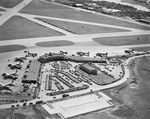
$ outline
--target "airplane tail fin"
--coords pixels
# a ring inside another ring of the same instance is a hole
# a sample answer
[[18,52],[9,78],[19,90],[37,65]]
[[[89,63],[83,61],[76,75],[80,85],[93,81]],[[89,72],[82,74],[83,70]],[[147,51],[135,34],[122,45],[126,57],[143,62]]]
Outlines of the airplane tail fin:
[[14,72],[17,73],[19,71],[17,70]]

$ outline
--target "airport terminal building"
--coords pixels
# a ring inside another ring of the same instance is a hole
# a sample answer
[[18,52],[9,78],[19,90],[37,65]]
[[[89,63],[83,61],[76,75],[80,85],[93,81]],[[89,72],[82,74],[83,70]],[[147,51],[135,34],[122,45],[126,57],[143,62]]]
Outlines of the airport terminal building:
[[36,84],[38,80],[38,78],[40,74],[41,67],[41,63],[40,62],[36,60],[32,60],[29,67],[27,77],[21,81],[23,82],[21,83],[32,83]]

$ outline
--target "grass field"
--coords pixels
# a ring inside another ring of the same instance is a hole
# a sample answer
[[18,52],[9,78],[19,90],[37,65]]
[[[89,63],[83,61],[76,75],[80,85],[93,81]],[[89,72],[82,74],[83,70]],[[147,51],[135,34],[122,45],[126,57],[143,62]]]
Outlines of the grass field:
[[15,6],[24,0],[0,0],[0,6],[8,8],[11,8]]
[[98,111],[97,111],[85,114],[73,117],[69,118],[70,119],[116,119],[116,118],[108,114],[105,114],[105,112],[101,112],[101,110],[100,110]]
[[150,92],[149,94],[150,88],[149,89],[150,83],[150,79],[149,81],[150,73],[149,74],[150,66],[150,57],[142,57],[139,62],[137,64],[137,68],[136,66],[137,72],[136,71],[137,78],[137,87],[135,88],[131,88],[130,85],[132,84],[126,84],[128,85],[123,88],[119,89],[119,93],[115,93],[114,97],[122,102],[122,104],[119,108],[112,111],[112,114],[119,116],[122,119],[149,119],[150,115],[150,104],[149,106]]
[[42,47],[53,47],[66,46],[74,45],[74,42],[64,40],[60,40],[58,41],[53,41],[41,42],[37,42],[36,45]]
[[6,52],[15,51],[26,49],[26,47],[22,45],[16,45],[18,44],[14,45],[10,45],[0,46],[0,53]]
[[137,5],[139,3],[137,3],[133,0],[120,0],[123,2],[132,4]]
[[27,5],[27,6],[22,9],[22,11],[27,11],[25,10],[30,11],[39,11],[42,10],[40,11],[45,10],[73,10],[73,9],[61,6],[53,4],[50,4],[42,2],[39,0],[32,0],[32,2]]
[[43,109],[42,108],[40,105],[35,105],[37,106],[29,106],[14,108],[10,109],[6,109],[0,110],[1,114],[0,112],[0,119],[44,119],[48,118],[46,119],[50,118],[48,119],[55,118],[51,116],[53,115],[50,115]]
[[63,34],[53,30],[37,24],[33,22],[19,16],[14,16],[11,18],[5,23],[0,27],[0,40],[10,40],[24,38],[28,38],[43,37],[54,36],[58,36],[63,35]]
[[87,34],[102,33],[106,33],[117,32],[121,32],[130,31],[128,30],[118,29],[107,27],[98,26],[92,25],[83,24],[70,22],[61,21],[46,19],[37,18],[40,20],[52,25],[56,26],[60,28],[71,32],[75,34]]
[[85,21],[92,22],[107,24],[109,24],[114,25],[127,27],[141,29],[150,30],[150,27],[148,27],[140,25],[133,23],[128,22],[126,21],[118,20],[114,18],[107,17],[102,15],[97,15],[92,13],[80,11],[77,11],[73,9],[67,8],[62,6],[39,2],[39,0],[35,0],[32,2],[19,12],[26,13],[40,15],[54,17],[69,19]]
[[136,89],[132,99],[133,103],[133,106],[138,114],[140,118],[141,119],[149,119],[150,115],[150,107],[149,103],[150,99],[150,81],[149,79],[150,75],[149,71],[150,67],[150,57],[145,57],[147,58],[141,58],[141,60],[140,61],[137,69],[138,69],[139,78],[138,83],[138,88]]
[[139,47],[135,48],[131,48],[137,51],[150,51],[150,47]]
[[124,36],[112,37],[98,38],[94,38],[93,40],[101,44],[106,45],[113,46],[128,45],[144,44],[150,43],[150,38],[149,40],[150,36],[150,35],[137,35],[133,36]]
[[95,84],[99,84],[99,85],[107,83],[105,84],[110,83],[113,81],[115,81],[115,79],[103,73],[99,73],[98,75],[89,75],[89,76],[92,80],[92,81],[97,83]]

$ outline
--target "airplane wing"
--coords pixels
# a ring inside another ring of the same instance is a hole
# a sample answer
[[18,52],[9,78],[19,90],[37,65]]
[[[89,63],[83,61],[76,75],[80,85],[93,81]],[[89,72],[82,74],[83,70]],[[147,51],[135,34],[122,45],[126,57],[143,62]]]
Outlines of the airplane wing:
[[4,86],[8,86],[12,84],[13,83],[13,79],[11,82],[4,84]]
[[8,87],[6,87],[2,90],[8,90],[12,92],[14,92]]

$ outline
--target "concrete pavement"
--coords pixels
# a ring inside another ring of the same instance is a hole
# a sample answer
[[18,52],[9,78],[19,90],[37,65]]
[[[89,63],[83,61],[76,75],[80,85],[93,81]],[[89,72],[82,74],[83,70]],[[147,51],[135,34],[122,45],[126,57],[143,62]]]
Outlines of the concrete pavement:
[[[150,31],[144,32],[144,31],[142,32],[125,32],[105,33],[95,34],[79,35],[72,35],[62,36],[48,37],[32,38],[20,39],[12,40],[0,41],[0,46],[6,45],[17,44],[24,45],[28,47],[35,46],[35,43],[40,42],[53,41],[66,40],[71,41],[76,43],[77,42],[83,42],[94,41],[91,39],[96,38],[112,37],[119,36],[125,36],[140,35],[149,35],[150,33]],[[145,44],[146,47],[148,45],[146,44]],[[144,46],[144,44],[142,45]]]
[[8,8],[6,12],[5,10],[5,12],[0,18],[0,26],[13,16],[16,14],[14,13],[17,13],[19,11],[31,2],[33,0],[24,0],[24,1],[17,5],[13,8],[9,9]]

